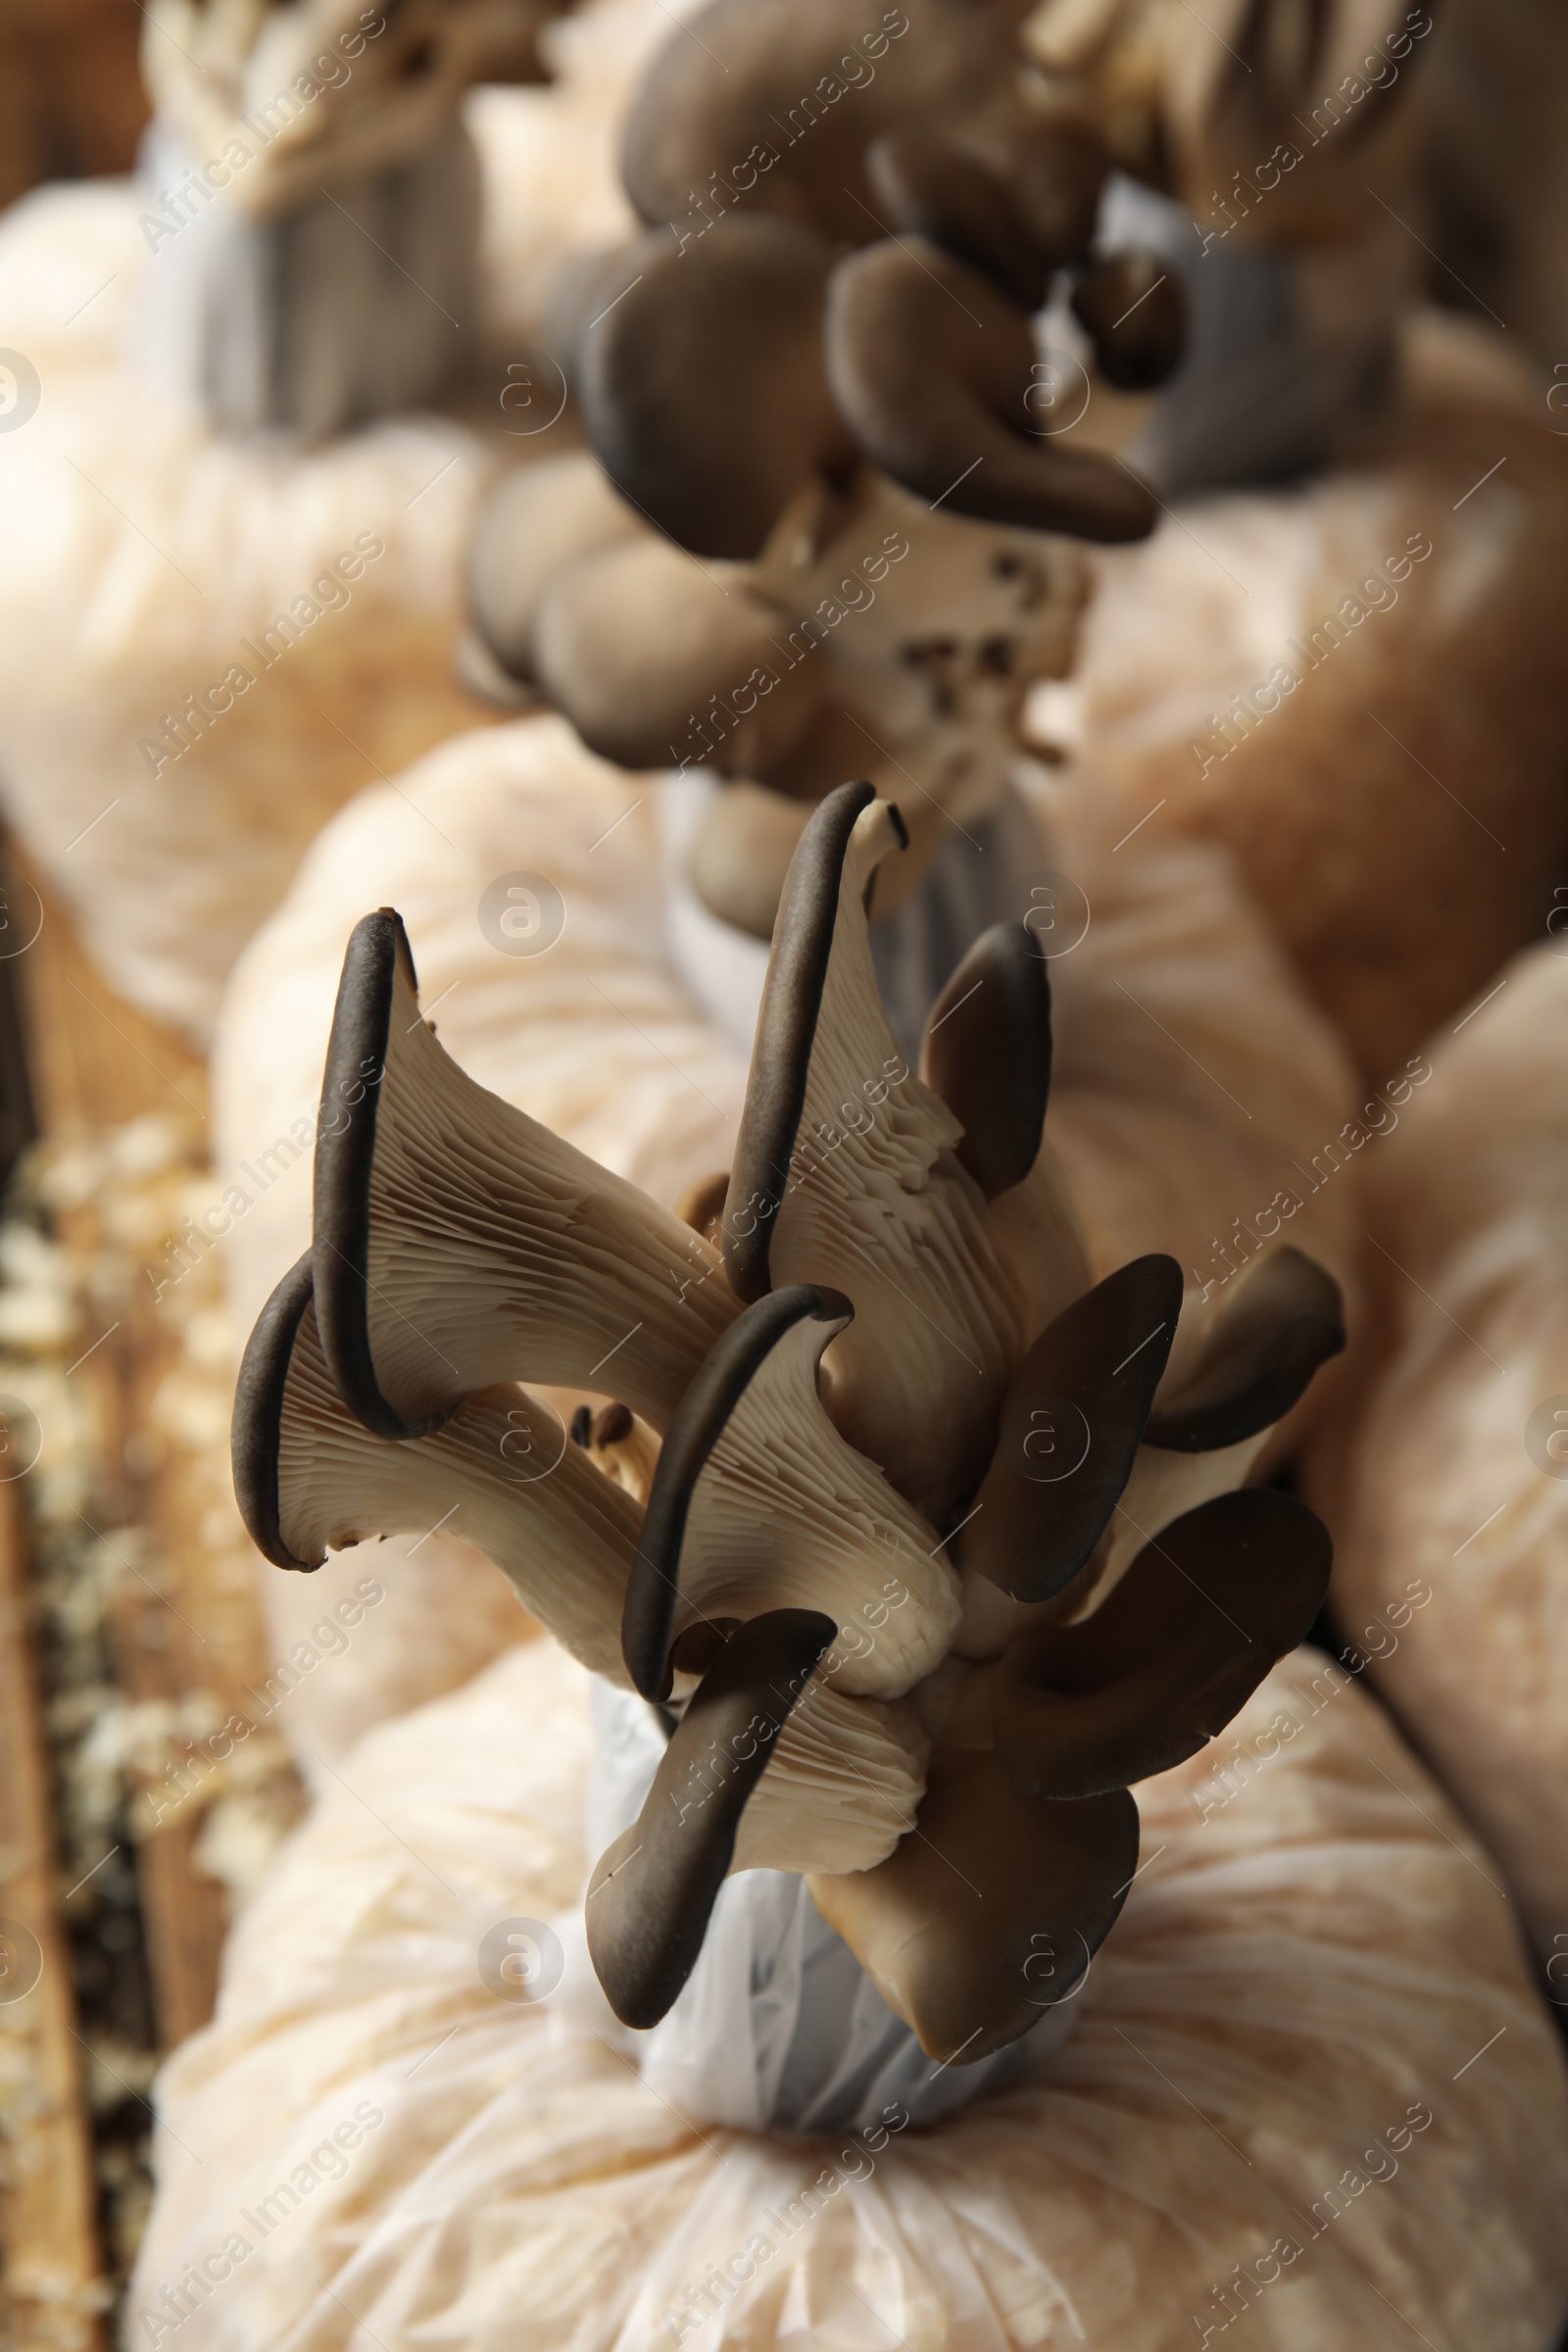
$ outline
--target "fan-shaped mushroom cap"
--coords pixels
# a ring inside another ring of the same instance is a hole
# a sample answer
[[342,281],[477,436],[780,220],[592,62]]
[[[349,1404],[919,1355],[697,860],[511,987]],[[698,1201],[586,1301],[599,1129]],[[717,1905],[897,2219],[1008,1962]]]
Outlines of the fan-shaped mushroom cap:
[[594,1967],[618,2018],[636,2028],[649,2028],[666,2013],[696,1964],[715,1896],[732,1863],[742,1813],[772,1756],[781,1728],[834,1636],[833,1620],[806,1609],[778,1609],[757,1617],[735,1634],[703,1680],[667,1747],[638,1820],[607,1850],[592,1875],[584,1903],[588,1944]]
[[810,1879],[810,1895],[824,1918],[844,1937],[884,1999],[912,2028],[928,2057],[969,2065],[1017,2038],[1079,1983],[1093,1953],[1112,1927],[1136,1869],[1139,1834],[1137,1804],[1123,1788],[1074,1805],[1028,1797],[1011,1786],[992,1755],[935,1751],[918,1827],[878,1869],[846,1877]]
[[819,322],[833,252],[812,234],[774,218],[726,220],[685,252],[663,234],[645,236],[596,281],[605,308],[577,331],[572,372],[590,438],[612,480],[659,528],[701,556],[745,559],[757,556],[786,503],[812,473],[847,469],[855,454],[828,392]]
[[318,1126],[315,1175],[315,1297],[324,1353],[340,1396],[368,1430],[388,1439],[423,1435],[472,1390],[510,1377],[616,1395],[659,1430],[710,1348],[737,1312],[715,1251],[632,1187],[475,1083],[448,1056],[419,1013],[412,956],[398,915],[385,909],[361,920],[349,943],[327,1054],[322,1100],[354,1110]]
[[993,926],[970,948],[935,1003],[926,1034],[921,1075],[961,1121],[964,1132],[955,1148],[956,1156],[990,1200],[1023,1180],[1034,1165],[1041,1143],[1050,1089],[1052,1044],[1049,967],[1022,922]]
[[539,608],[532,637],[540,684],[571,721],[591,751],[638,770],[686,762],[706,738],[697,731],[707,721],[716,734],[710,762],[725,773],[756,774],[789,754],[808,724],[823,696],[819,664],[790,665],[780,650],[791,620],[752,592],[739,572],[726,566],[710,572],[666,540],[646,534],[572,563],[550,582]]
[[939,1663],[958,1618],[958,1589],[935,1532],[872,1465],[838,1434],[817,1396],[817,1372],[823,1349],[854,1314],[846,1298],[799,1284],[763,1297],[744,1313],[714,1348],[680,1401],[661,1454],[626,1598],[623,1650],[634,1684],[647,1697],[662,1698],[671,1687],[671,1649],[695,1623],[755,1615],[760,1607],[809,1607],[829,1616],[837,1633],[831,1668],[839,1690],[897,1697]]
[[1074,1625],[1026,1628],[1009,1644],[994,1687],[996,1760],[1016,1788],[1052,1798],[1080,1799],[1126,1786],[1181,1763],[1225,1726],[1276,1661],[1304,1638],[1326,1595],[1333,1553],[1326,1528],[1306,1506],[1269,1488],[1222,1494],[1164,1528],[1100,1607]]
[[860,784],[832,792],[811,816],[789,871],[770,956],[724,1220],[724,1260],[737,1295],[755,1300],[775,1283],[817,1282],[849,1295],[857,1318],[829,1351],[824,1367],[830,1411],[850,1442],[883,1467],[898,1489],[934,1516],[952,1509],[972,1490],[988,1456],[1008,1369],[1022,1345],[1015,1303],[978,1187],[955,1157],[959,1123],[900,1056],[876,988],[864,903],[878,864],[904,838],[898,812]]
[[[812,805],[754,783],[738,780],[716,797],[694,844],[689,868],[690,883],[705,906],[721,919],[764,942],[771,939],[785,877]],[[716,1235],[720,1218],[713,1220]]]
[[1150,532],[1158,514],[1150,491],[1126,469],[1106,460],[1028,436],[1026,400],[1036,354],[1025,316],[989,281],[924,238],[909,238],[854,254],[839,264],[830,281],[826,329],[827,368],[834,398],[860,445],[878,466],[908,488],[970,515],[1108,542],[1138,539]]
[[1145,1443],[1193,1454],[1232,1446],[1263,1434],[1296,1404],[1320,1367],[1345,1348],[1344,1302],[1338,1282],[1317,1262],[1290,1245],[1281,1245],[1253,1262],[1218,1314],[1195,1331],[1193,1345],[1181,1352],[1150,1415]]
[[635,1503],[568,1446],[559,1420],[519,1388],[491,1388],[470,1396],[435,1435],[392,1446],[371,1437],[344,1408],[331,1383],[318,1340],[308,1254],[274,1291],[247,1345],[236,1393],[232,1442],[235,1491],[248,1531],[265,1556],[282,1568],[318,1568],[327,1552],[376,1536],[451,1527],[496,1561],[527,1608],[590,1670],[621,1681],[617,1624],[640,1523]]
[[1072,295],[1072,311],[1093,338],[1099,369],[1114,387],[1127,391],[1145,391],[1164,382],[1179,365],[1185,342],[1186,305],[1182,282],[1167,259],[1156,254],[1127,249],[1108,254],[1082,274]]
[[931,109],[961,110],[989,99],[1015,58],[1011,7],[967,5],[967,0],[908,0],[862,28],[838,0],[714,0],[658,52],[630,107],[622,138],[622,172],[628,194],[643,220],[702,238],[708,215],[733,207],[783,215],[839,243],[861,242],[882,232],[865,172],[865,148],[887,125]]
[[1088,124],[1069,118],[1044,122],[1014,121],[1003,128],[987,119],[956,132],[934,119],[905,124],[879,137],[866,158],[874,190],[888,216],[906,230],[930,239],[990,275],[1029,313],[1043,306],[1055,270],[1088,251],[1108,164],[1103,143]]
[[1153,1252],[1121,1268],[1059,1313],[1024,1355],[1008,1386],[997,1446],[963,1538],[963,1565],[1023,1603],[1037,1603],[1063,1590],[1091,1559],[1132,1471],[1154,1394],[1174,1337],[1181,1304],[1181,1270],[1173,1258]]
[[581,453],[514,468],[493,488],[478,515],[466,557],[467,590],[472,617],[485,645],[511,678],[531,682],[536,676],[533,631],[541,601],[554,575],[574,560],[647,531],[647,525],[617,494],[592,456]]
[[1127,1571],[1139,1548],[1178,1517],[1246,1483],[1276,1426],[1301,1397],[1317,1372],[1345,1344],[1343,1304],[1338,1284],[1317,1262],[1286,1244],[1267,1250],[1246,1273],[1220,1310],[1205,1312],[1199,1293],[1184,1298],[1172,1356],[1117,1509],[1079,1601],[1107,1590]]

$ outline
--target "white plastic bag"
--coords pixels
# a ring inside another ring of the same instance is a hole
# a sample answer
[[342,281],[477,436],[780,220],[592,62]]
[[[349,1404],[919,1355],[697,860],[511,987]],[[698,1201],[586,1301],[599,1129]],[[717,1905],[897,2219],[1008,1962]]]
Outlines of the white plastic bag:
[[1568,2005],[1568,964],[1551,942],[1515,958],[1494,986],[1493,999],[1420,1058],[1426,1077],[1389,1110],[1389,1131],[1366,1155],[1366,1210],[1379,1279],[1378,1348],[1310,1463],[1309,1494],[1336,1532],[1336,1598],[1342,1630],[1409,1734],[1507,1868],[1555,1999]]
[[[1272,2352],[1401,2352],[1414,2330],[1438,2352],[1547,2352],[1568,2299],[1568,2090],[1559,2044],[1535,1994],[1492,1869],[1365,1693],[1309,1650],[1277,1667],[1218,1744],[1141,1789],[1140,1874],[1078,2000],[1078,2030],[1017,2083],[927,2131],[892,2116],[832,2138],[750,2133],[689,2121],[639,2078],[632,2036],[611,2019],[571,1928],[587,1870],[580,1827],[590,1740],[585,1677],[544,1641],[514,1650],[466,1689],[374,1734],[355,1751],[231,1937],[217,2021],[177,2052],[160,2078],[159,2193],[129,2302],[126,2343],[319,2352],[375,2340],[385,2352],[649,2352],[672,2344],[964,2352],[1175,2352],[1244,2320]],[[531,1984],[497,1977],[496,1935],[532,1945]]]

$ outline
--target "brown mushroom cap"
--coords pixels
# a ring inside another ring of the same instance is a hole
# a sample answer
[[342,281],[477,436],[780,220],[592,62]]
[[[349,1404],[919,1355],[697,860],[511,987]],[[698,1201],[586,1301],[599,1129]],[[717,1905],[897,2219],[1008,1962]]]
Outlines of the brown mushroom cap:
[[727,1642],[699,1687],[669,1742],[637,1822],[606,1850],[592,1876],[585,1899],[588,1945],[593,1964],[616,2016],[628,2026],[647,2030],[666,2014],[696,1964],[718,1889],[731,1865],[741,1816],[773,1752],[780,1732],[833,1639],[834,1620],[810,1610],[778,1609],[752,1619]]
[[478,514],[466,559],[469,610],[485,645],[511,678],[531,682],[537,675],[532,630],[546,588],[564,564],[647,530],[641,518],[616,493],[592,456],[581,453],[515,468],[495,484]]
[[990,1200],[1024,1180],[1036,1161],[1044,1129],[1052,1066],[1050,969],[1021,922],[995,925],[975,942],[938,998],[927,1028],[921,1074],[964,1125],[955,1153]]
[[1269,1251],[1250,1269],[1205,1338],[1196,1361],[1187,1367],[1174,1394],[1157,1397],[1143,1438],[1148,1446],[1193,1453],[1206,1452],[1242,1444],[1268,1429],[1296,1404],[1322,1364],[1341,1351],[1346,1344],[1342,1294],[1336,1280],[1303,1252],[1288,1246]]
[[1170,1524],[1141,1553],[1101,1608],[1074,1625],[1031,1628],[1016,1634],[1004,1658],[993,1702],[997,1760],[1014,1787],[1049,1798],[1081,1799],[1165,1771],[1190,1756],[1228,1723],[1278,1658],[1300,1642],[1324,1601],[1333,1558],[1329,1533],[1305,1505],[1272,1489],[1253,1488],[1221,1494]]
[[352,1414],[378,1437],[406,1439],[426,1434],[468,1393],[499,1380],[520,1379],[594,1392],[610,1388],[657,1430],[736,1310],[715,1251],[634,1188],[474,1082],[448,1056],[419,1013],[413,960],[400,917],[386,908],[359,923],[349,943],[326,1059],[315,1166],[315,1298],[325,1356],[338,1392]]
[[[866,177],[865,149],[886,126],[932,109],[963,111],[990,98],[1015,59],[1010,9],[963,0],[910,0],[863,25],[846,14],[841,0],[713,0],[659,50],[630,105],[622,135],[621,168],[627,192],[644,220],[701,239],[705,220],[732,209],[784,216],[842,245],[881,234]],[[903,20],[903,32],[885,30],[894,15]]]
[[838,1689],[898,1696],[938,1664],[959,1615],[956,1583],[932,1531],[869,1462],[840,1437],[817,1396],[817,1369],[823,1349],[854,1314],[846,1298],[800,1284],[762,1297],[730,1327],[692,1381],[670,1422],[655,1477],[625,1600],[622,1652],[635,1687],[651,1699],[664,1698],[672,1687],[672,1651],[690,1624],[755,1614],[759,1605],[804,1605],[830,1614],[843,1634],[833,1667]]
[[1022,1340],[1018,1296],[990,1228],[982,1192],[955,1155],[959,1123],[900,1054],[877,989],[865,906],[880,864],[908,838],[895,808],[861,784],[832,791],[811,814],[785,879],[723,1219],[725,1262],[736,1294],[755,1300],[775,1281],[824,1284],[854,1299],[857,1319],[830,1348],[824,1365],[828,1406],[845,1436],[931,1517],[955,1513],[980,1478],[995,1436],[995,1415]]
[[1121,466],[1028,433],[1027,395],[1036,355],[1026,317],[994,284],[924,238],[874,245],[840,262],[829,283],[826,334],[827,367],[834,399],[862,449],[890,475],[926,499],[984,519],[1110,542],[1142,538],[1152,528],[1158,511],[1149,490]]
[[1186,336],[1186,300],[1180,276],[1165,256],[1124,248],[1104,256],[1082,273],[1073,292],[1071,308],[1094,341],[1099,368],[1111,384],[1124,391],[1146,391],[1169,379],[1181,361]]
[[605,307],[578,328],[572,373],[593,447],[613,483],[658,528],[700,556],[745,560],[757,556],[787,502],[813,472],[847,470],[855,454],[828,392],[819,325],[832,250],[808,230],[764,215],[724,220],[684,252],[664,233],[647,235],[625,251],[615,271],[595,281]]
[[1093,1954],[1112,1927],[1137,1866],[1139,1824],[1136,1803],[1123,1788],[1071,1806],[1026,1796],[1009,1784],[992,1754],[937,1750],[933,1755],[917,1833],[904,1838],[888,1860],[870,1872],[808,1881],[821,1916],[846,1939],[884,1999],[913,2030],[929,2058],[970,2065],[1019,2037],[1080,1982]]
[[1176,1328],[1181,1302],[1181,1270],[1176,1260],[1152,1252],[1122,1266],[1055,1317],[1024,1355],[1008,1386],[995,1453],[963,1539],[962,1563],[1021,1602],[1037,1603],[1061,1591],[1089,1561],[1128,1481]]
[[780,652],[791,619],[751,592],[739,575],[713,576],[667,540],[645,534],[571,563],[551,580],[540,601],[532,637],[539,682],[592,751],[628,768],[645,769],[698,761],[727,774],[755,774],[795,749],[822,699],[819,665],[790,665]]
[[885,215],[901,228],[930,239],[993,277],[1027,312],[1041,308],[1055,270],[1088,251],[1108,163],[1103,144],[1090,126],[1070,119],[1046,123],[1014,121],[1001,133],[985,121],[958,132],[935,117],[890,129],[874,143],[867,160],[871,180]]

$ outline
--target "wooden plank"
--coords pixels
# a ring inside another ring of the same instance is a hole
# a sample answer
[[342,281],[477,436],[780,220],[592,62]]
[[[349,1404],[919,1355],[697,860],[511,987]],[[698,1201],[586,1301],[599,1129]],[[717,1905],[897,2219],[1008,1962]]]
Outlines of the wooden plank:
[[0,1482],[0,2057],[5,2063],[0,2107],[9,2144],[0,2188],[0,2223],[10,2341],[59,2352],[101,2352],[104,2293],[92,2139],[85,2107],[68,1941],[64,1931],[53,1816],[53,1796],[30,1618],[24,1518],[18,1482]]
[[[112,1611],[119,1681],[127,1700],[186,1718],[193,1702],[218,1713],[255,1711],[245,1687],[264,1676],[268,1664],[250,1556],[232,1500],[221,1443],[171,1434],[168,1396],[187,1375],[185,1345],[194,1317],[220,1304],[217,1259],[205,1258],[162,1301],[111,1225],[113,1204],[88,1200],[56,1210],[61,1239],[79,1261],[112,1264],[119,1277],[99,1310],[103,1329],[83,1331],[79,1346],[89,1350],[71,1377],[91,1387],[102,1443],[95,1480],[96,1527],[123,1566]],[[205,1068],[190,1043],[120,1000],[88,959],[59,905],[20,858],[19,879],[38,892],[45,921],[23,961],[32,1079],[42,1132],[51,1142],[89,1142],[152,1112],[174,1121],[183,1139],[178,1166],[199,1183],[207,1161]],[[184,1774],[189,1795],[179,1797],[168,1770],[189,1764],[190,1743],[175,1737],[163,1757],[143,1768],[152,1800],[136,1808],[141,1904],[162,2047],[172,2048],[211,2017],[229,1905],[225,1888],[198,1865],[195,1850],[222,1778],[200,1761]],[[142,1257],[161,1263],[164,1236],[143,1239]]]

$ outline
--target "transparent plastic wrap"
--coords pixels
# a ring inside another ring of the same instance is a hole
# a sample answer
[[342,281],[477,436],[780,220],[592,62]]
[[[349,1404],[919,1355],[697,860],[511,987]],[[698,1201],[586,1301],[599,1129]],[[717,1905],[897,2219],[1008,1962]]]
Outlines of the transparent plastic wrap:
[[[1120,1922],[1093,1965],[1065,2046],[1027,2057],[1015,2082],[922,2129],[893,2095],[874,2124],[826,2135],[729,2130],[687,2115],[638,2068],[644,2039],[616,2026],[581,1954],[582,1824],[592,1740],[587,1678],[546,1641],[517,1648],[462,1691],[379,1730],[357,1749],[231,1937],[217,2020],[172,2059],[160,2080],[159,2191],[128,2304],[127,2342],[200,2341],[214,2352],[320,2352],[374,2338],[389,2352],[647,2352],[670,2344],[1008,2352],[1093,2343],[1103,2352],[1176,2352],[1245,2322],[1273,2352],[1396,2352],[1416,2331],[1438,2352],[1547,2352],[1568,2302],[1568,2095],[1560,2047],[1533,1987],[1493,1870],[1364,1691],[1306,1649],[1277,1667],[1215,1747],[1141,1788],[1143,1860]],[[530,1937],[541,1964],[510,1984],[495,1966],[498,1935]]]

